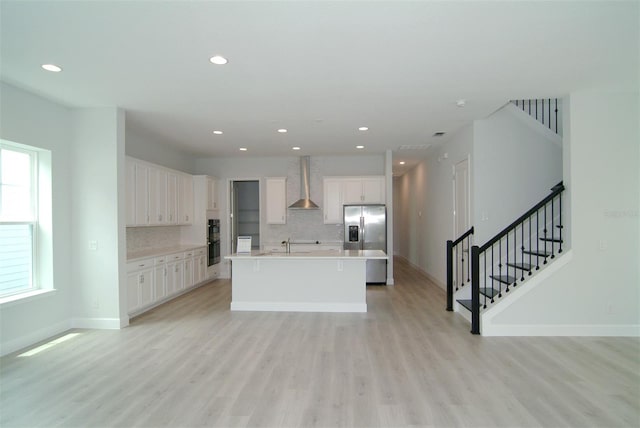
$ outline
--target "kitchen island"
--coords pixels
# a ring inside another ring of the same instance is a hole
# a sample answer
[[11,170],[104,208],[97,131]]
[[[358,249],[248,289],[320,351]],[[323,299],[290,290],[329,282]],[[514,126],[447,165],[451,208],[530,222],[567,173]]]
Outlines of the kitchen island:
[[379,250],[328,250],[326,251],[298,252],[292,253],[253,251],[249,254],[233,254],[224,258],[232,260],[232,311],[284,311],[307,312],[366,312],[366,260],[371,259],[388,259],[386,254]]

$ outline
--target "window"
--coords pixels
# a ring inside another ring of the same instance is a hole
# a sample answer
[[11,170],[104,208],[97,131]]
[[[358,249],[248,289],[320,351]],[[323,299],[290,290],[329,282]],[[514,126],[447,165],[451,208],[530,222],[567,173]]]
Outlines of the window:
[[8,144],[3,141],[0,145],[0,297],[32,290],[38,287],[35,273],[36,259],[36,241],[38,225],[37,195],[37,152]]

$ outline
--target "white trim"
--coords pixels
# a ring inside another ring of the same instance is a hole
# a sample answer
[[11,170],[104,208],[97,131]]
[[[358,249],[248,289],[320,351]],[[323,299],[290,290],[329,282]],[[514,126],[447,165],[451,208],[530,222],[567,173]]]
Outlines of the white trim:
[[591,336],[600,337],[604,336],[627,337],[640,337],[640,325],[591,325],[588,324],[584,325],[492,325],[490,331],[482,331],[482,336]]
[[2,356],[18,351],[31,346],[39,342],[47,339],[51,337],[62,333],[71,329],[69,321],[62,321],[64,322],[57,323],[38,330],[10,341],[3,343],[0,352],[0,356]]
[[31,290],[11,295],[6,296],[0,299],[0,308],[4,309],[10,307],[24,303],[33,301],[38,299],[55,295],[58,291],[55,289],[38,289],[34,290]]
[[116,330],[121,328],[121,322],[119,318],[72,318],[70,323],[72,328],[97,329],[103,329]]
[[230,311],[271,311],[294,312],[356,312],[360,313],[367,312],[367,303],[319,303],[297,302],[231,302]]

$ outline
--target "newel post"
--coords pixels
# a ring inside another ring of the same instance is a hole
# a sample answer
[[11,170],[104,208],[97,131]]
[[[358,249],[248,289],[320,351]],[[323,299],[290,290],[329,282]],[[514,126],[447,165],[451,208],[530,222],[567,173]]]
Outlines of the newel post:
[[447,297],[447,302],[446,311],[453,311],[453,241],[449,239],[446,243],[446,247],[447,279],[446,289]]
[[471,274],[472,278],[471,297],[471,306],[472,318],[471,322],[472,326],[471,331],[472,334],[480,334],[480,291],[479,258],[480,252],[479,247],[474,245],[471,249]]

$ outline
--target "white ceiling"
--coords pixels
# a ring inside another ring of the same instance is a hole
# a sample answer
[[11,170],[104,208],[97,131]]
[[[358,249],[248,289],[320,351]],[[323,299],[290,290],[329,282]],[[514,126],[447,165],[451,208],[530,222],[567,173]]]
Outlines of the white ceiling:
[[[638,87],[638,3],[582,2],[226,2],[6,1],[1,1],[1,79],[72,107],[119,106],[127,110],[127,125],[198,156],[320,155],[394,152],[395,161],[423,155],[396,150],[402,145],[433,144],[447,140],[431,137],[436,131],[451,133],[475,119],[486,117],[511,99],[558,97],[574,91],[603,86]],[[217,53],[228,58],[228,65],[213,66],[208,59]],[[64,68],[62,73],[46,72],[39,67],[44,63],[54,63]],[[458,98],[467,100],[466,108],[455,107]],[[285,135],[275,132],[281,126],[290,130]],[[357,131],[358,126],[369,126],[368,132]],[[211,133],[216,129],[224,131],[220,137]],[[294,153],[291,146],[303,147]]]

